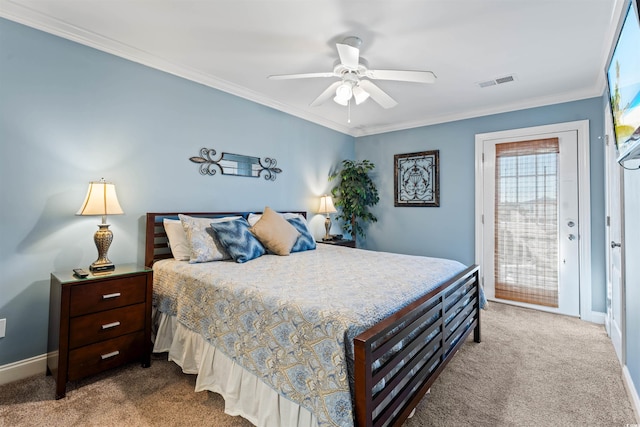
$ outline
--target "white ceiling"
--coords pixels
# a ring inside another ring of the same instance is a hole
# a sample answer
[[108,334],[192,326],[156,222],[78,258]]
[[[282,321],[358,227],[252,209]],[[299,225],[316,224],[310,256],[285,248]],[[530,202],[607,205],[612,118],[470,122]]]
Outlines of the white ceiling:
[[[624,0],[300,0],[119,0],[0,0],[0,16],[243,97],[350,135],[359,136],[598,96],[605,88],[604,69]],[[267,79],[267,75],[329,71],[338,57],[335,44],[352,35],[362,38],[361,54],[373,69],[431,70],[439,77],[433,85],[376,80],[376,84],[399,102],[395,108],[384,109],[371,100],[351,108],[351,123],[347,123],[348,110],[331,100],[316,108],[308,105],[337,78],[323,78],[275,81]],[[506,76],[515,75],[515,82],[482,88],[477,83]]]

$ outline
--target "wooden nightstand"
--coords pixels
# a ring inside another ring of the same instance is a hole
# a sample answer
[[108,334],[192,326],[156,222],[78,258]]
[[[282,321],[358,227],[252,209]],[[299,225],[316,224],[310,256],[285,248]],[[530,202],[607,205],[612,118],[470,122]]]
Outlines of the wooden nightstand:
[[112,272],[94,272],[82,279],[74,276],[72,271],[51,273],[51,281],[47,370],[56,379],[56,400],[65,397],[67,382],[77,380],[139,359],[143,367],[150,367],[151,339],[152,270],[135,264],[118,265]]
[[356,247],[356,243],[355,240],[349,240],[344,239],[340,240],[334,240],[328,241],[318,240],[317,243],[327,244],[339,246],[343,246],[347,247],[354,248]]

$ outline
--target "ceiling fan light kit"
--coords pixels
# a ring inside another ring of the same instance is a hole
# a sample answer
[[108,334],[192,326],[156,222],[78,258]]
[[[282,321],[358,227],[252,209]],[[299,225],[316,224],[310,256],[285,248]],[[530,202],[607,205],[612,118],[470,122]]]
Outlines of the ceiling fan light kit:
[[343,81],[336,89],[336,93],[334,99],[336,103],[346,106],[348,101],[350,100],[353,95],[352,83],[348,81]]
[[359,105],[370,97],[370,94],[368,93],[359,86],[357,86],[353,88],[353,96],[357,105]]
[[353,97],[357,106],[370,98],[386,109],[395,107],[397,103],[394,99],[370,80],[388,80],[419,83],[435,83],[436,75],[430,71],[396,70],[369,70],[367,61],[360,57],[360,47],[363,41],[356,36],[345,37],[342,43],[336,43],[339,59],[335,62],[333,72],[306,73],[281,75],[272,75],[267,78],[277,80],[310,78],[331,77],[338,77],[340,81],[335,82],[322,92],[310,105],[317,106],[322,104],[331,98],[340,105],[348,106]]

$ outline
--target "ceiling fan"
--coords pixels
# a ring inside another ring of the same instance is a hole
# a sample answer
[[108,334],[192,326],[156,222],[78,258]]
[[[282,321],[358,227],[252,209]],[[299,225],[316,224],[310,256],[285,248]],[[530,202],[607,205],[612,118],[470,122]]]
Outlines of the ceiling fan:
[[333,71],[312,73],[273,75],[268,76],[269,79],[276,80],[313,78],[328,77],[338,77],[340,80],[333,83],[314,100],[310,105],[317,106],[322,104],[331,98],[340,105],[347,106],[353,98],[357,106],[370,98],[386,109],[395,107],[397,103],[393,98],[369,80],[389,80],[422,83],[435,83],[436,75],[430,71],[392,70],[377,70],[369,69],[367,61],[360,56],[361,39],[352,35],[344,39],[342,43],[336,43],[339,59],[335,62]]

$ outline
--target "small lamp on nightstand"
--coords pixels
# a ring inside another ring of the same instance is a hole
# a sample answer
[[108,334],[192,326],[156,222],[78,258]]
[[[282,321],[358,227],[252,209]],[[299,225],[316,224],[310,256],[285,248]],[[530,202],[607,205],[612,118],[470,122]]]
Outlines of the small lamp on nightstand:
[[94,235],[94,239],[98,252],[98,258],[90,267],[90,271],[109,271],[115,268],[114,264],[108,259],[107,254],[108,250],[113,239],[113,234],[106,222],[106,215],[115,215],[124,213],[118,201],[114,184],[101,179],[99,182],[90,182],[87,194],[85,200],[76,215],[102,215],[102,223],[98,225],[99,229]]
[[329,233],[332,225],[330,217],[330,213],[335,213],[337,211],[334,206],[331,196],[324,194],[320,199],[320,206],[318,212],[326,215],[325,224],[326,233],[322,240],[327,241],[332,240],[332,239]]

